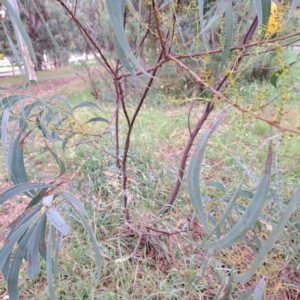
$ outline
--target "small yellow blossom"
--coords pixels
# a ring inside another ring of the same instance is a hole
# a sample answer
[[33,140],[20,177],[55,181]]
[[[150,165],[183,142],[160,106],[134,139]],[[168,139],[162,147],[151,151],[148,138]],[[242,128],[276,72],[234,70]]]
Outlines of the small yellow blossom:
[[267,32],[266,37],[269,38],[273,35],[279,32],[282,26],[282,21],[280,15],[280,9],[277,5],[276,3],[272,2],[271,7],[271,12],[268,23],[267,28]]

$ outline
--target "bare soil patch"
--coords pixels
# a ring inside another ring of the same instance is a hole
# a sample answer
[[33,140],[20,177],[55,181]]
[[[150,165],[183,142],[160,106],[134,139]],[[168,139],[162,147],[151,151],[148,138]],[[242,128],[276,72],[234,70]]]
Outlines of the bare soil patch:
[[[69,89],[70,88],[66,88],[71,85],[72,85],[72,92],[74,92],[73,88],[76,87],[80,89],[81,89],[86,86],[87,82],[86,84],[85,76],[80,77],[76,75],[71,75],[70,73],[70,76],[62,77],[63,78],[46,79],[39,81],[38,80],[38,84],[33,85],[28,88],[29,89],[23,90],[19,90],[15,93],[22,94],[32,94],[30,95],[41,97],[52,96],[65,88],[67,93]],[[13,84],[13,85],[9,87],[12,91],[16,89],[21,85],[17,84]]]

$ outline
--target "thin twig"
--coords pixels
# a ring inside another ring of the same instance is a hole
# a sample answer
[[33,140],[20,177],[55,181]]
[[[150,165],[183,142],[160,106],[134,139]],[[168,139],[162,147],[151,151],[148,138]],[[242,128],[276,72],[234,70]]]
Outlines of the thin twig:
[[[232,47],[229,51],[239,50],[243,50],[260,45],[274,43],[278,41],[285,40],[292,37],[299,35],[300,35],[300,32],[298,32],[293,34],[287,35],[283,37],[271,39],[263,42],[262,41],[246,44],[248,45],[236,46]],[[181,59],[194,57],[198,57],[215,54],[224,52],[223,51],[223,49],[218,49],[214,50],[202,52],[186,55],[182,55],[176,56],[173,57],[179,60]],[[167,55],[166,57],[162,59],[159,63],[144,70],[147,72],[149,72],[153,71],[170,60],[170,59]],[[128,77],[133,75],[129,72],[128,72],[121,74],[117,77],[119,78]],[[143,72],[139,71],[138,71],[134,73],[138,76],[144,74]],[[245,56],[249,56],[253,54],[245,54]],[[292,43],[288,43],[289,46]],[[299,40],[295,40],[294,42],[298,41]]]
[[162,50],[163,55],[165,58],[166,54],[166,51],[165,44],[163,40],[159,24],[155,2],[156,1],[152,0],[152,8],[153,6],[154,15],[156,26],[156,30],[159,37],[160,42]]
[[175,62],[181,67],[191,74],[195,79],[198,82],[203,85],[211,91],[217,98],[226,102],[227,103],[232,105],[242,112],[244,113],[248,113],[248,114],[256,119],[262,120],[270,125],[275,127],[282,131],[287,131],[295,133],[300,134],[300,130],[285,126],[282,125],[276,120],[269,119],[256,114],[250,110],[246,109],[245,108],[224,96],[224,94],[216,90],[203,80],[194,72],[188,67],[179,60],[174,57],[170,56],[172,55],[167,55],[167,57]]
[[101,57],[105,63],[105,65],[114,77],[116,77],[116,75],[114,71],[108,62],[106,58],[99,47],[95,42],[94,40],[89,34],[86,29],[77,18],[64,2],[61,0],[57,0],[64,8],[71,17],[75,22],[77,25],[84,33],[88,38],[93,45],[97,50]]

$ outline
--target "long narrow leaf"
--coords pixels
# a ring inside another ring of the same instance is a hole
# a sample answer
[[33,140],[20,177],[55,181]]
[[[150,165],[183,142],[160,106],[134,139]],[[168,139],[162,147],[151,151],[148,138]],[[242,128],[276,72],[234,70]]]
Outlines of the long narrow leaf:
[[81,102],[72,109],[73,111],[78,108],[82,107],[86,107],[97,108],[95,109],[101,110],[99,106],[92,102],[86,101],[82,102]]
[[133,77],[137,77],[134,71],[134,67],[130,64],[130,62],[127,58],[117,38],[114,35],[114,42],[116,50],[117,51],[118,57],[120,61],[128,72],[130,72]]
[[285,22],[285,24],[288,22],[294,13],[299,3],[299,0],[292,0],[292,3],[290,11],[288,16]]
[[3,113],[2,117],[1,128],[1,132],[2,150],[3,154],[5,163],[8,164],[7,159],[7,151],[6,147],[7,139],[7,131],[9,118],[10,110],[9,108],[6,108]]
[[19,273],[23,258],[24,258],[26,253],[27,247],[32,236],[36,229],[36,226],[40,220],[37,220],[31,227],[26,234],[22,239],[18,246],[17,250],[15,254],[9,270],[7,282],[8,289],[8,293],[11,300],[18,300],[19,298],[18,287],[18,283]]
[[44,222],[46,221],[46,217],[45,213],[43,213],[39,220],[39,222],[37,225],[36,231],[34,233],[28,247],[27,256],[27,273],[29,278],[31,278],[39,274],[40,273],[39,258],[39,247],[40,239]]
[[218,4],[214,14],[213,17],[211,17],[205,27],[202,31],[202,32],[205,31],[210,28],[213,24],[219,20],[219,19],[232,3],[232,1],[230,0],[218,0]]
[[15,11],[11,5],[7,0],[2,0],[2,2],[3,6],[4,6],[12,19],[13,19],[14,23],[19,31],[21,33],[22,37],[27,45],[30,55],[33,60],[33,61],[37,66],[37,61],[35,53],[29,36],[20,18]]
[[265,285],[265,277],[264,277],[260,280],[259,280],[258,284],[257,284],[255,289],[254,291],[253,300],[261,300],[262,298]]
[[58,300],[58,299],[55,294],[53,285],[52,276],[52,265],[51,246],[51,242],[52,232],[54,229],[54,228],[51,224],[50,226],[48,237],[47,248],[47,260],[46,258],[47,266],[46,268],[47,272],[47,282],[50,299],[51,300]]
[[200,27],[202,33],[204,30],[203,31],[204,27],[204,0],[198,0],[198,5],[199,15]]
[[27,119],[29,115],[32,110],[33,109],[38,106],[42,104],[40,101],[35,101],[35,102],[28,105],[21,111],[22,118],[20,118],[20,128],[26,128],[27,124]]
[[202,163],[204,156],[205,150],[208,140],[209,136],[215,131],[222,121],[225,115],[231,106],[226,107],[221,113],[211,124],[203,133],[200,139],[196,145],[195,150],[190,160],[188,171],[188,189],[190,198],[193,206],[196,212],[201,223],[205,226],[207,231],[209,232],[209,228],[208,223],[205,216],[202,205],[200,187],[200,178]]
[[248,300],[251,295],[253,294],[253,290],[250,290],[248,291],[239,297],[237,300]]
[[68,192],[64,192],[57,194],[60,195],[68,201],[72,207],[81,213],[86,216],[87,214],[87,213],[80,201],[72,194]]
[[258,19],[259,25],[263,25],[263,28],[261,36],[262,40],[265,36],[266,28],[268,23],[271,12],[271,0],[255,0]]
[[205,241],[211,238],[215,231],[216,232],[220,232],[220,228],[228,218],[231,211],[234,206],[239,195],[245,179],[245,175],[244,175],[239,186],[237,190],[228,204],[227,208],[222,217],[215,225],[215,226],[213,229],[206,238]]
[[131,61],[137,69],[138,69],[146,75],[151,76],[150,74],[146,73],[137,60],[134,55],[131,49],[127,39],[125,33],[123,25],[123,15],[124,9],[122,3],[122,1],[118,0],[106,0],[106,3],[111,22],[113,26],[115,35],[118,40],[119,43],[125,54]]
[[60,173],[56,178],[62,175],[66,172],[66,170],[65,166],[63,162],[58,155],[58,154],[53,151],[48,145],[46,141],[45,142],[46,147],[48,150],[52,155],[55,159],[60,169]]
[[2,22],[3,28],[9,43],[10,49],[11,49],[15,60],[17,64],[21,74],[24,76],[25,74],[21,64],[21,60],[18,52],[9,34],[8,33],[4,22]]
[[265,1],[263,0],[255,0],[256,8],[257,15],[258,17],[258,21],[260,25],[263,24],[263,18],[262,5],[262,1]]
[[[23,135],[23,130],[21,130],[17,136],[14,142],[12,151],[11,149],[9,150],[13,152],[12,153],[12,159],[10,160],[9,169],[12,181],[16,185],[29,182],[29,180],[25,168],[23,150],[23,143],[21,143],[22,133]],[[31,192],[34,192],[31,190],[27,192],[23,192],[29,197],[31,197]]]
[[49,184],[39,183],[33,183],[27,182],[29,183],[24,183],[17,185],[16,185],[11,188],[10,188],[1,194],[0,195],[0,204],[2,204],[9,199],[23,192],[38,188],[57,188],[54,186]]
[[33,198],[32,199],[29,204],[28,204],[26,208],[32,207],[33,206],[40,202],[41,198],[42,200],[45,194],[48,189],[49,188],[44,188],[40,190],[37,195]]
[[28,228],[35,218],[37,216],[35,215],[28,220],[20,226],[16,232],[11,236],[9,240],[6,241],[3,247],[0,251],[0,270],[2,270],[2,268],[8,257],[13,249],[14,246],[20,238]]
[[72,109],[68,101],[63,97],[59,95],[55,95],[50,99],[57,99],[63,103],[67,108],[70,113],[72,112]]
[[69,227],[60,215],[56,209],[57,208],[51,207],[52,208],[48,209],[46,215],[52,226],[53,226],[59,231],[63,234],[66,235],[68,234],[70,228]]
[[49,27],[48,22],[44,19],[44,15],[41,13],[39,8],[36,4],[35,1],[32,1],[32,3],[35,7],[36,11],[38,12],[39,16],[42,21],[44,25],[45,30],[46,28],[47,33],[49,36],[55,48],[56,54],[57,52],[59,56],[62,61],[62,52],[61,54],[60,48],[53,35]]
[[268,238],[259,251],[258,255],[257,256],[251,266],[249,270],[249,271],[244,274],[235,277],[236,280],[241,283],[245,283],[249,281],[252,275],[253,275],[260,264],[266,256],[274,244],[284,227],[288,221],[291,214],[297,205],[299,201],[300,191],[300,185],[299,185],[288,205],[285,211],[281,216],[277,224],[273,229]]
[[[15,137],[15,131],[17,126],[17,122],[15,122],[15,123],[12,130],[10,135],[9,150],[11,150],[12,151],[8,151],[8,173],[10,186],[12,183],[12,176],[10,168],[11,164],[12,166],[13,156],[13,149]],[[0,200],[1,202],[1,198],[0,196]]]
[[110,122],[106,119],[99,117],[95,117],[90,119],[85,123],[96,122],[102,122],[106,123]]
[[272,157],[272,142],[270,142],[268,153],[263,175],[256,192],[253,198],[242,217],[230,231],[224,236],[220,239],[216,241],[202,244],[202,247],[208,249],[222,249],[231,246],[244,236],[248,231],[255,223],[262,209],[267,198],[269,189],[271,173]]
[[231,3],[227,9],[226,8],[225,15],[225,44],[222,56],[222,59],[221,64],[219,68],[219,72],[221,72],[227,61],[229,57],[233,39],[233,30],[234,22],[233,9]]
[[[4,242],[4,246],[5,245],[10,241],[13,236],[24,223],[25,223],[39,212],[42,206],[40,205],[36,205],[36,206],[26,210],[15,220],[9,225],[11,229]],[[7,280],[9,268],[10,260],[10,254],[9,254],[2,268],[2,272],[6,280]]]
[[9,96],[1,100],[1,106],[6,107],[4,108],[9,107],[10,107],[14,105],[15,104],[20,101],[28,98],[30,96],[22,95],[16,95],[12,96]]

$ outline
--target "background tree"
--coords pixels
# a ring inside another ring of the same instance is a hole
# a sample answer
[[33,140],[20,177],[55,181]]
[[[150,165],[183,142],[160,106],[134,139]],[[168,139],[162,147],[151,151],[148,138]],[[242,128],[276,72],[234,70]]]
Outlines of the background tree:
[[[19,49],[21,53],[22,53],[24,57],[26,73],[28,73],[28,78],[31,80],[37,80],[36,74],[34,69],[34,65],[31,59],[29,51],[26,43],[24,40],[24,38],[20,32],[18,27],[13,23],[15,33],[16,33]],[[13,8],[17,15],[19,15],[19,8],[17,0],[9,0],[9,2]]]

